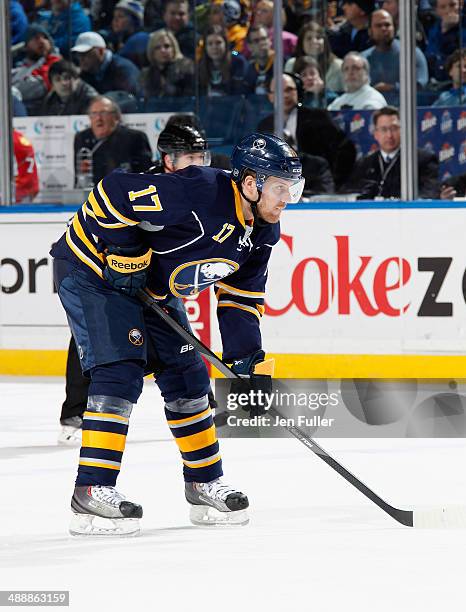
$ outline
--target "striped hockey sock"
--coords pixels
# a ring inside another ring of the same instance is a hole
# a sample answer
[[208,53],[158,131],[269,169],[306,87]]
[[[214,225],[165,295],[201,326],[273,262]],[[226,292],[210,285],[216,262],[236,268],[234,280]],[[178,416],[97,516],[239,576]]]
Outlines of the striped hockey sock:
[[223,475],[221,458],[211,409],[209,408],[190,414],[174,412],[165,407],[165,412],[168,424],[180,451],[183,461],[183,473],[186,482],[208,482]]
[[[76,482],[76,486],[95,485],[115,486],[119,472],[127,436],[129,420],[132,404],[126,400],[104,396],[93,396],[89,398],[87,409],[83,416],[82,446],[80,456],[78,474]],[[103,401],[92,401],[96,398],[103,398]]]

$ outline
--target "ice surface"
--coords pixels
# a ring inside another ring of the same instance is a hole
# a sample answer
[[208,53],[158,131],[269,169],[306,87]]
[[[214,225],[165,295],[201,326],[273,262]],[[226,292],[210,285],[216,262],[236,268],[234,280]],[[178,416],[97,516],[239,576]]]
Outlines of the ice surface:
[[[419,531],[399,526],[294,439],[224,440],[221,444],[227,481],[247,492],[251,503],[251,523],[245,528],[201,529],[190,525],[184,496],[178,451],[165,425],[161,401],[154,384],[146,384],[141,400],[133,412],[124,463],[117,487],[131,499],[143,505],[142,534],[139,538],[111,540],[75,539],[68,536],[69,506],[79,450],[56,446],[58,420],[65,381],[57,379],[4,379],[0,381],[0,589],[70,590],[70,609],[84,612],[195,611],[250,611],[262,606],[263,611],[363,612],[462,611],[466,606],[464,587],[466,531]],[[326,440],[321,444],[394,506],[407,507],[466,503],[466,444],[464,440]]]

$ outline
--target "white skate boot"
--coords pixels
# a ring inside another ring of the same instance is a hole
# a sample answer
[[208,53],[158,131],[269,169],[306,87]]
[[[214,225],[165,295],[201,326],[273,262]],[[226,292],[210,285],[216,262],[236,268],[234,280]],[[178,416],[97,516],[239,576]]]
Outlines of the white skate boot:
[[76,536],[133,536],[138,534],[140,530],[138,519],[142,517],[143,513],[141,506],[128,501],[111,486],[76,486],[71,502],[73,514],[69,530],[71,535]]
[[245,525],[250,521],[246,510],[249,505],[247,496],[228,485],[222,482],[220,478],[206,483],[185,483],[185,495],[188,502],[191,506],[190,513],[190,519],[192,523],[199,526],[222,525]]
[[62,427],[57,440],[58,444],[67,446],[80,447],[82,439],[82,425],[83,421],[81,417],[75,416],[60,421]]

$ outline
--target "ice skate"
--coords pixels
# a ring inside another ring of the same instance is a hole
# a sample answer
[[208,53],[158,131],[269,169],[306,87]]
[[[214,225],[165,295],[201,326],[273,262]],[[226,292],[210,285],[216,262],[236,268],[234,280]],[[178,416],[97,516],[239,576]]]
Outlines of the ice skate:
[[82,425],[83,421],[80,416],[74,416],[59,421],[62,427],[57,440],[58,444],[68,446],[77,447],[81,446],[82,436]]
[[143,513],[141,506],[126,500],[124,496],[117,492],[113,486],[76,486],[71,502],[73,514],[69,530],[71,535],[76,536],[133,536],[138,534],[140,530],[138,519],[142,517]]
[[246,525],[249,521],[247,510],[249,504],[247,496],[228,485],[222,482],[220,478],[206,483],[185,483],[185,495],[188,502],[191,506],[190,513],[190,519],[192,523],[199,526],[222,525]]

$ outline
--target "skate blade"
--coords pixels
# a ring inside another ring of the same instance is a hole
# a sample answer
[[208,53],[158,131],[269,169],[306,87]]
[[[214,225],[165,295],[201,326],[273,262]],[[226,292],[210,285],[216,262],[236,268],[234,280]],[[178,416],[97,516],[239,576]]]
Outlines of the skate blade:
[[247,510],[243,510],[227,512],[222,512],[210,506],[196,505],[192,505],[190,509],[190,520],[194,525],[203,527],[218,526],[243,526],[249,524],[249,518]]
[[140,532],[139,520],[134,518],[112,519],[91,515],[73,513],[69,529],[69,533],[75,537],[89,536],[96,537],[132,537],[137,536]]

